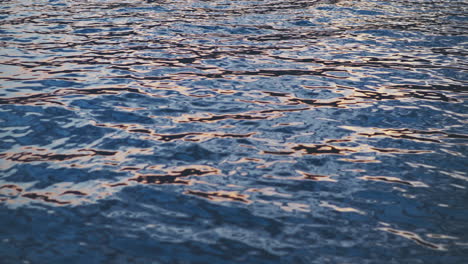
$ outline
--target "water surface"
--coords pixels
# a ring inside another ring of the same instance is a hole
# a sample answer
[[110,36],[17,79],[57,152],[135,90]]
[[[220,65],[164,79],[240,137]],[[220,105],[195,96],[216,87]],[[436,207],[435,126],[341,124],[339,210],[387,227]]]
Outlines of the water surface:
[[467,91],[467,2],[459,0],[338,1],[334,0],[194,1],[170,0],[126,1],[0,0],[0,255],[2,263],[463,263],[468,258]]

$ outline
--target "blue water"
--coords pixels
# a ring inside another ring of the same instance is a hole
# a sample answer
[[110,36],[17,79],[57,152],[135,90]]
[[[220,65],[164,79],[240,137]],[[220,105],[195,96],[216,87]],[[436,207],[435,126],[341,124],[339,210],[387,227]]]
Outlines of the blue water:
[[468,135],[467,131],[468,3],[460,0],[342,0],[186,1],[178,0],[126,1],[2,0],[0,6],[0,263],[364,263],[468,263]]

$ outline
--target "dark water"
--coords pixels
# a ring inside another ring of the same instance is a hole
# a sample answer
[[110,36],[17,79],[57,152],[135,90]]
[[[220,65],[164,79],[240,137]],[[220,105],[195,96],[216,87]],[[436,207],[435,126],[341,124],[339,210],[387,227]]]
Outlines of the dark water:
[[0,158],[0,263],[465,263],[468,257],[467,92],[468,3],[460,0],[338,1],[273,0],[257,1],[162,1],[38,1],[0,0],[0,122]]

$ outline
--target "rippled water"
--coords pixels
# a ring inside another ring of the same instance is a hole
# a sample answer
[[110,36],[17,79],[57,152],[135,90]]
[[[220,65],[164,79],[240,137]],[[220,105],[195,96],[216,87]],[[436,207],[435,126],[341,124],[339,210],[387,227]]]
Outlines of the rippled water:
[[335,1],[304,0],[226,1],[179,0],[127,1],[0,0],[0,159],[0,254],[2,263],[461,263],[468,259],[467,90],[467,2],[459,0]]

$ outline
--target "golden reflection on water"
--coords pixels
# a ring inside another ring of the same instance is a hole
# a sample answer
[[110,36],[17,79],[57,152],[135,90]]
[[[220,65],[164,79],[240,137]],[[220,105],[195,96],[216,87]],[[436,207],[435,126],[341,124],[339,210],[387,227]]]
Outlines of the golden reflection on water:
[[[446,250],[447,250],[445,246],[441,244],[437,244],[429,242],[425,240],[415,233],[407,231],[401,230],[385,227],[376,228],[379,230],[385,231],[398,236],[411,240],[421,245],[432,249],[445,251]],[[443,237],[439,237],[437,238],[441,238]]]
[[403,180],[399,178],[395,177],[375,176],[362,176],[364,177],[359,177],[359,179],[374,181],[378,181],[390,183],[395,183],[407,185],[414,187],[429,187],[429,186],[422,182],[418,181],[411,181]]
[[205,198],[212,201],[218,202],[229,201],[233,201],[246,203],[248,204],[252,202],[248,199],[249,195],[239,194],[238,192],[234,191],[223,191],[207,192],[191,190],[188,190],[184,193],[191,195],[193,195]]
[[366,214],[366,213],[357,209],[349,207],[339,207],[335,205],[329,203],[325,201],[322,201],[320,204],[320,206],[333,209],[334,210],[340,212],[345,212],[343,213],[351,212],[361,214]]

